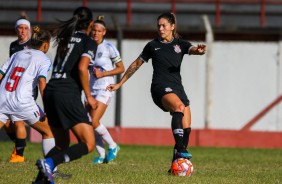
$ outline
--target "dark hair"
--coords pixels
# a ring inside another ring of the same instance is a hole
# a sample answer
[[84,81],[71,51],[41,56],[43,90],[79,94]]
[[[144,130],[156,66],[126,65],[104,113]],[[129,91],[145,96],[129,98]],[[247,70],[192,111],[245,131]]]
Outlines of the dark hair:
[[68,51],[67,46],[71,38],[75,31],[83,30],[87,28],[93,19],[92,17],[92,13],[90,9],[85,7],[79,7],[74,11],[73,16],[72,18],[66,21],[62,21],[58,20],[58,22],[59,22],[57,26],[55,26],[53,34],[55,38],[55,46],[58,45],[57,52],[60,56],[64,55]]
[[93,22],[95,23],[103,25],[105,28],[106,30],[106,25],[104,21],[103,22],[104,16],[102,15],[98,16],[97,19]]
[[35,49],[39,49],[42,45],[45,42],[49,42],[51,38],[51,36],[50,32],[46,30],[42,30],[39,26],[34,26],[33,29],[32,35],[30,41],[30,47]]
[[174,30],[173,31],[173,35],[175,38],[179,38],[180,37],[178,33],[177,34],[176,26],[177,28],[176,22],[176,18],[175,14],[170,12],[167,12],[162,14],[157,18],[157,22],[158,21],[162,18],[166,19],[170,24],[174,24],[175,26]]

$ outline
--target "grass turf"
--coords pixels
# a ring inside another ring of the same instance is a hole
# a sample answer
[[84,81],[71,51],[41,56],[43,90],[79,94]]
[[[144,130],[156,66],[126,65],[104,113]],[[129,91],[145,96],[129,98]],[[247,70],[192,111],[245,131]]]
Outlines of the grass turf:
[[[211,184],[282,184],[282,149],[249,149],[227,148],[209,148],[193,147],[189,150],[193,155],[192,162],[194,166],[194,172],[192,177],[181,177],[171,176],[167,174],[171,162],[172,148],[173,147],[121,145],[121,149],[115,162],[110,164],[94,165],[92,163],[94,152],[78,160],[68,163],[60,165],[59,170],[65,173],[69,173],[73,175],[71,179],[66,180],[57,178],[54,182],[62,184],[83,184],[110,183],[131,184],[172,183]],[[41,148],[41,144],[35,143],[28,143],[25,152],[26,163],[9,163],[8,161],[14,145],[10,142],[0,142],[0,184],[7,184],[14,183],[21,184],[30,183],[34,180],[37,173],[37,169],[35,165],[36,160],[42,157]]]

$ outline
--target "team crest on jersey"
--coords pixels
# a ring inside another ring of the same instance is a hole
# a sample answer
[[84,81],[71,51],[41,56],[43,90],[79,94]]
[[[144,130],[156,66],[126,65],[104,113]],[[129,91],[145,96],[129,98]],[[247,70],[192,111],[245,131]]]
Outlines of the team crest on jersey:
[[179,45],[174,45],[174,50],[176,53],[180,53],[181,51],[181,49]]
[[97,58],[101,58],[103,54],[102,52],[99,52],[97,56],[99,57]]

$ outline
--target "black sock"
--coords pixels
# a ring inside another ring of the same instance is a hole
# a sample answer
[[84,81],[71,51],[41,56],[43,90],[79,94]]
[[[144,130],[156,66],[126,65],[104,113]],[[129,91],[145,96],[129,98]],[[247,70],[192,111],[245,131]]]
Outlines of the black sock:
[[184,146],[186,150],[187,149],[189,142],[189,138],[191,130],[191,128],[186,128],[182,130],[184,130],[183,143]]
[[54,155],[56,156],[51,156],[52,160],[53,160],[54,166],[55,167],[60,164],[63,163],[72,161],[82,157],[83,156],[87,154],[88,154],[88,148],[86,144],[82,142],[79,143],[74,145],[70,147],[65,150],[60,152],[61,153]]
[[183,127],[182,123],[183,113],[181,112],[175,112],[171,114],[173,115],[172,116],[171,127],[175,141],[175,147],[178,151],[182,149],[183,147]]
[[56,146],[54,147],[49,151],[45,157],[46,158],[51,157],[55,155],[60,153],[61,152],[60,148],[59,150]]
[[16,138],[15,144],[17,155],[22,156],[23,156],[25,147],[26,145],[26,140],[24,139],[20,139]]

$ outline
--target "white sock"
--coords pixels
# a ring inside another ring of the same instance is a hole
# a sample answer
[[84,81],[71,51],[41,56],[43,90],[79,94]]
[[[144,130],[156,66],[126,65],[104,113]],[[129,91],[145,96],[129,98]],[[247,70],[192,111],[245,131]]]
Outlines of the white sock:
[[[42,139],[42,150],[44,157],[45,157],[52,148],[55,147],[55,139],[53,138],[49,138],[47,139]],[[52,172],[57,171],[57,167],[56,166],[53,170],[54,171]]]
[[103,140],[109,145],[109,148],[114,148],[116,147],[116,143],[113,140],[111,136],[106,127],[102,124],[100,124],[95,130],[101,137],[102,135]]
[[105,158],[106,154],[104,147],[104,144],[101,136],[95,131],[95,136],[96,146],[95,144],[96,148],[96,149],[98,153],[100,158]]
[[49,138],[47,139],[42,139],[42,150],[44,157],[45,157],[52,148],[55,147],[55,139],[53,138]]

